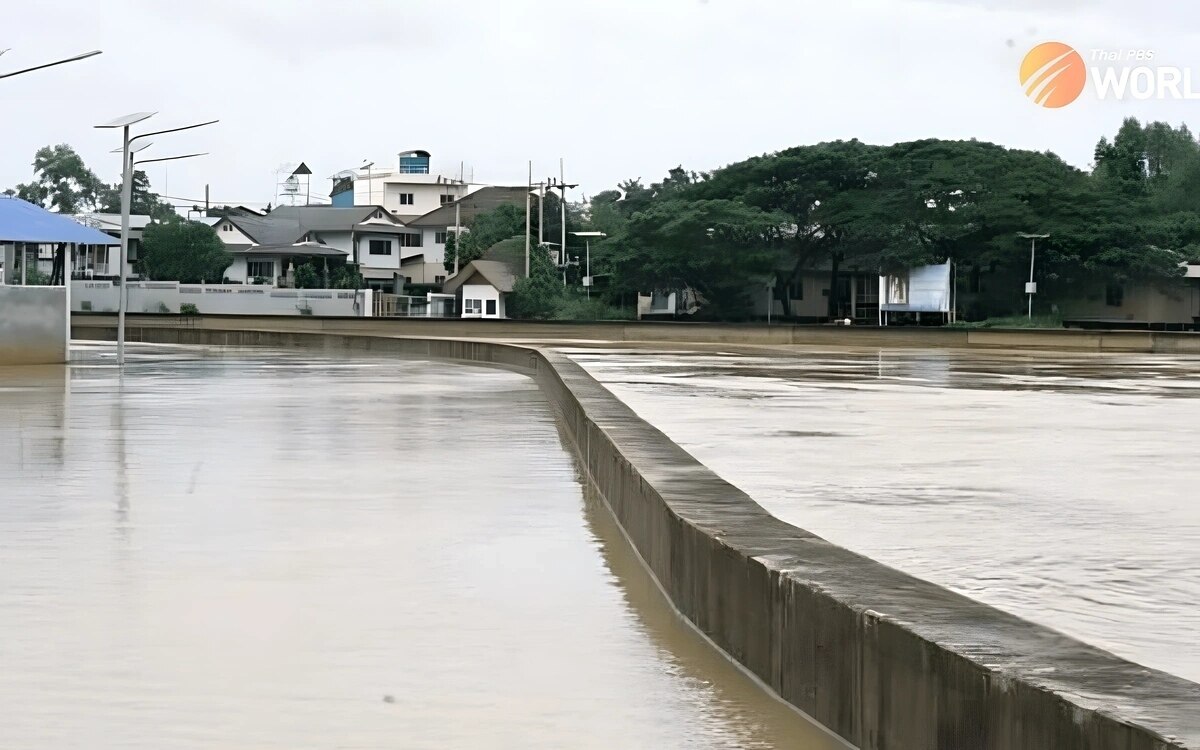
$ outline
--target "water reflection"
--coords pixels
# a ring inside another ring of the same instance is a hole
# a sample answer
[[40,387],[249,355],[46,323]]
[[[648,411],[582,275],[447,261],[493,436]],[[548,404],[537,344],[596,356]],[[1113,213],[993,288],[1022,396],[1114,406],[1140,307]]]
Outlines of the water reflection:
[[[146,748],[743,747],[826,747],[823,738],[729,667],[704,663],[694,637],[672,631],[670,611],[645,590],[593,510],[586,512],[577,467],[559,439],[550,409],[530,379],[504,371],[378,358],[329,359],[270,352],[197,353],[167,348],[131,347],[137,353],[122,379],[103,361],[72,366],[69,410],[51,406],[30,413],[27,400],[0,397],[0,425],[5,431],[0,500],[0,702],[0,748],[110,747]],[[17,445],[36,446],[57,428],[65,446],[52,461],[17,457]],[[62,376],[45,388],[66,401]]]
[[14,366],[0,367],[0,408],[7,417],[0,424],[0,452],[23,469],[35,471],[62,463],[67,447],[64,426],[69,416],[69,368],[61,365],[44,366]]
[[589,528],[599,542],[605,564],[612,573],[612,581],[621,591],[630,610],[659,649],[661,658],[667,660],[688,689],[707,694],[715,712],[709,721],[721,721],[745,731],[737,740],[738,748],[848,748],[853,746],[802,717],[795,709],[779,700],[764,700],[762,687],[721,654],[666,604],[664,595],[639,559],[602,499],[591,486],[585,484],[585,513]]

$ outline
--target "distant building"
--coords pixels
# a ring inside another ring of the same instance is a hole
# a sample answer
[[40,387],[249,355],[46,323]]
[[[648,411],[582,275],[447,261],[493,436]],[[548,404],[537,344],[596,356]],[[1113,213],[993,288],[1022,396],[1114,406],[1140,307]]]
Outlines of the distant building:
[[430,168],[431,156],[428,151],[415,150],[400,153],[394,168],[384,165],[374,165],[344,171],[337,176],[330,197],[333,207],[379,205],[400,218],[416,218],[465,196],[476,188],[456,178],[432,173]]
[[442,291],[448,294],[455,294],[457,298],[457,308],[462,318],[484,318],[497,319],[507,317],[506,300],[513,290],[517,280],[524,277],[524,241],[511,239],[500,242],[488,249],[481,258],[467,263],[457,274],[446,281]]
[[1057,304],[1065,323],[1070,326],[1101,328],[1200,329],[1200,264],[1188,264],[1183,279],[1156,283],[1113,280],[1097,280],[1076,285],[1076,295]]
[[[419,231],[406,229],[395,217],[379,206],[340,208],[324,206],[283,206],[263,216],[227,215],[213,221],[214,216],[203,219],[234,255],[234,262],[226,272],[226,278],[233,282],[250,283],[260,279],[272,284],[289,285],[289,272],[298,259],[314,257],[342,260],[357,264],[369,288],[393,291],[404,283],[401,277],[401,258],[406,247],[420,247],[421,235]],[[295,252],[289,255],[288,246],[295,246]]]
[[[73,267],[73,278],[117,279],[120,272],[117,266],[120,255],[121,215],[112,213],[90,212],[77,214],[71,217],[79,223],[100,231],[117,240],[117,244],[108,246],[89,245],[78,248]],[[144,229],[154,221],[149,215],[131,214],[130,219],[129,258],[131,265],[138,257]],[[45,272],[53,262],[50,248],[39,249],[38,268]]]
[[[406,239],[400,254],[400,271],[410,285],[438,288],[446,281],[446,241],[457,231],[455,219],[464,225],[478,214],[505,204],[524,205],[527,185],[513,187],[472,185],[453,177],[432,173],[431,156],[428,151],[412,150],[398,154],[395,167],[376,165],[348,170],[335,175],[330,197],[333,206],[343,208],[366,206],[382,207],[407,230],[420,235],[418,240]],[[371,267],[369,258],[362,261],[364,272]]]

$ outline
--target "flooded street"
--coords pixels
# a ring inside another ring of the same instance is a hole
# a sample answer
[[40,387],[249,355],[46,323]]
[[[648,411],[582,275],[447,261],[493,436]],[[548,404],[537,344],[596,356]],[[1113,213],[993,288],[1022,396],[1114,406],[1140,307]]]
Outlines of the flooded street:
[[778,517],[880,561],[1018,615],[1055,628],[1131,660],[1200,682],[1200,467],[1200,360],[1160,355],[1059,356],[979,352],[792,350],[768,357],[710,353],[662,354],[576,350],[571,355],[635,410],[727,480],[740,487]]
[[840,746],[761,690],[685,626],[667,606],[597,500],[587,492],[533,381],[511,372],[441,363],[256,351],[205,352],[185,348],[135,346],[124,376],[119,378],[107,347],[89,347],[85,361],[65,368],[0,368],[0,747],[29,750],[75,747],[134,748],[826,748]]

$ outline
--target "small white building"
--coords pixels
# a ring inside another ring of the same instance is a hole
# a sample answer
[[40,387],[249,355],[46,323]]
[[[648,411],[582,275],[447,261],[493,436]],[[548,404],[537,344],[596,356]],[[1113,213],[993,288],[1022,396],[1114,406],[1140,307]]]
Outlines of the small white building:
[[442,291],[449,294],[455,294],[459,297],[458,306],[462,318],[486,318],[497,319],[506,317],[505,299],[512,291],[517,278],[508,264],[502,261],[478,259],[470,262],[456,275],[446,281]]

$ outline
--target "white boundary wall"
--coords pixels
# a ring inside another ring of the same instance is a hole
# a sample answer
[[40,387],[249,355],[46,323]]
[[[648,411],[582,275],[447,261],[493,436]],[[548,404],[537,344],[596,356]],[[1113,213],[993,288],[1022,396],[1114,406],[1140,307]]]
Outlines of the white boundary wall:
[[[133,313],[180,313],[180,304],[191,303],[203,314],[350,316],[369,317],[373,315],[372,290],[318,289],[296,289],[257,285],[204,285],[162,281],[128,282],[128,297],[127,311]],[[109,281],[72,281],[71,311],[116,312],[119,304],[119,288]]]

